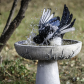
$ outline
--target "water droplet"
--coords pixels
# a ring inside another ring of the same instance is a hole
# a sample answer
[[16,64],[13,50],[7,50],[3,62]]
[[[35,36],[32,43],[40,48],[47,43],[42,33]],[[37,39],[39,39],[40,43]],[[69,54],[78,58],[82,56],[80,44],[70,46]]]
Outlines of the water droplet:
[[27,54],[27,50],[26,48],[26,52]]
[[41,64],[40,67],[42,66]]

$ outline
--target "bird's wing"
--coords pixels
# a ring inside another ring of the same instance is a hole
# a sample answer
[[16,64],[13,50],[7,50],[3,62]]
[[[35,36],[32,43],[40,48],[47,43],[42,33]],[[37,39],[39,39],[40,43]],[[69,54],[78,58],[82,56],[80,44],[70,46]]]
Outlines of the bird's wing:
[[60,17],[56,16],[58,17],[55,17],[49,20],[50,21],[46,22],[52,26],[57,26],[57,28],[60,24]]
[[[67,8],[65,4],[64,7],[64,8],[61,20],[59,27],[61,28],[62,27],[68,23],[68,25],[71,20],[71,18],[69,18],[73,15],[71,14],[70,16],[70,13],[68,9],[68,6]],[[69,19],[70,19],[70,20],[69,21]]]
[[[67,8],[65,4],[64,7],[63,13],[60,23],[61,24],[57,27],[59,27],[57,31],[55,32],[54,32],[53,36],[54,38],[57,34],[61,34],[62,38],[63,36],[66,32],[74,31],[76,29],[72,28],[71,28],[74,24],[76,19],[75,19],[71,22],[73,15],[72,13],[71,15],[68,9],[68,6]],[[64,32],[64,33],[63,34],[63,32]]]
[[48,21],[53,18],[54,14],[55,13],[51,14],[51,9],[47,9],[47,12],[44,8],[43,13],[40,19],[39,24],[39,28],[43,28]]
[[74,19],[72,23],[71,22],[72,18],[73,18],[73,14],[70,14],[68,7],[67,8],[65,4],[64,7],[64,8],[62,16],[60,23],[59,28],[63,28],[62,27],[71,23],[71,25],[72,27],[74,25],[75,19]]
[[64,25],[61,29],[60,27],[59,31],[62,31],[72,27],[73,26],[76,19],[75,19],[70,23],[72,24]]

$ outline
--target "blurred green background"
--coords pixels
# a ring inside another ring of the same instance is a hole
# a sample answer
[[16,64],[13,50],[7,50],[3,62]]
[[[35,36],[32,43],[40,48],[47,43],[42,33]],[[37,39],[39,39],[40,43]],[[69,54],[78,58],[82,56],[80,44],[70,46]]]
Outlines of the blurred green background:
[[[75,58],[67,60],[57,62],[59,63],[59,68],[60,74],[61,84],[84,84],[84,50],[84,16],[84,0],[31,0],[29,3],[28,8],[25,14],[25,18],[24,18],[19,26],[12,35],[11,37],[4,48],[1,53],[2,58],[3,56],[3,61],[2,65],[4,66],[0,67],[1,71],[0,79],[1,83],[6,82],[7,84],[7,82],[11,83],[11,82],[17,80],[15,83],[16,84],[20,84],[17,81],[21,80],[21,76],[23,80],[21,81],[25,84],[34,84],[35,80],[36,71],[37,61],[26,60],[26,59],[19,57],[14,48],[14,43],[21,40],[26,40],[29,35],[30,35],[33,28],[37,28],[37,26],[38,24],[44,8],[51,8],[53,13],[54,12],[55,12],[55,16],[62,16],[63,9],[64,7],[64,3],[69,9],[71,14],[72,12],[73,16],[73,19],[76,18],[76,21],[74,26],[76,30],[67,34],[65,34],[64,39],[72,39],[82,41],[82,49],[81,51]],[[13,3],[13,0],[1,0],[0,5],[0,11],[1,15],[0,16],[0,34],[2,33],[3,29],[4,28],[8,17]],[[13,17],[14,18],[17,14],[19,10],[20,6],[20,1],[22,0],[19,0],[15,13]],[[16,67],[23,67],[23,68],[15,70]],[[21,72],[23,70],[25,73],[18,73]],[[3,71],[6,71],[6,70],[8,71],[3,73]],[[25,71],[26,69],[28,70],[27,72]],[[12,68],[12,69],[9,68],[13,67]],[[64,69],[64,70],[62,69],[63,67]],[[32,69],[34,68],[35,70]],[[13,74],[12,72],[13,70]],[[16,65],[18,66],[15,66]]]

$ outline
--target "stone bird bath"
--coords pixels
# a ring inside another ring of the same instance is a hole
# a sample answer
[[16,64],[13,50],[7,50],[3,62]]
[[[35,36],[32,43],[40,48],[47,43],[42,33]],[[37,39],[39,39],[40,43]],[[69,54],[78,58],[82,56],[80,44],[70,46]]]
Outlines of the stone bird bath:
[[63,40],[63,44],[59,46],[42,46],[28,45],[26,44],[26,40],[21,41],[17,42],[14,44],[14,45],[17,53],[24,58],[32,60],[38,60],[37,72],[36,79],[36,84],[60,84],[59,73],[58,67],[57,60],[68,59],[73,57],[77,55],[80,51],[82,46],[82,42],[74,40]]

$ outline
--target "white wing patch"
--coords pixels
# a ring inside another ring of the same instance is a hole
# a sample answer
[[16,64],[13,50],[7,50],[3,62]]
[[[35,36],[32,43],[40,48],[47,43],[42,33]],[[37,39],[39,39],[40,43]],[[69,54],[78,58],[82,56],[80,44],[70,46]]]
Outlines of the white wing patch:
[[[51,9],[47,9],[47,12],[44,8],[43,13],[40,19],[39,25],[46,23],[51,19],[54,17],[54,12],[52,15],[51,13]],[[50,14],[51,14],[51,15],[50,16]]]

